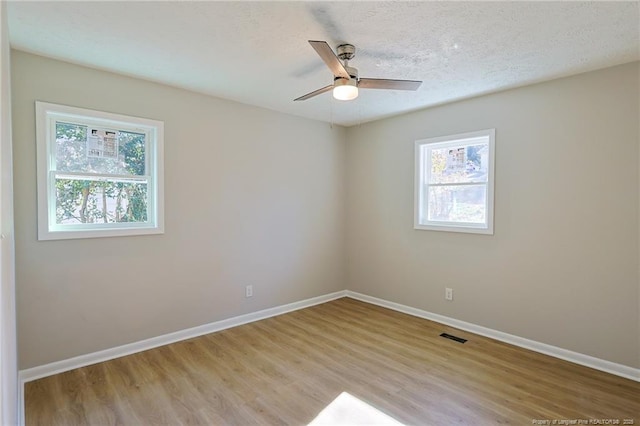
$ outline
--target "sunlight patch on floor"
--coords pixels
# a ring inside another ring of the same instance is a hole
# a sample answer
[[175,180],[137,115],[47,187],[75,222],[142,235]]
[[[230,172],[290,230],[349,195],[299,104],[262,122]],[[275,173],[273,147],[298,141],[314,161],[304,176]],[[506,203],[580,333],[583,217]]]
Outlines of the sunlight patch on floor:
[[403,425],[393,418],[347,392],[343,392],[321,411],[316,418],[308,424],[314,426],[323,425]]

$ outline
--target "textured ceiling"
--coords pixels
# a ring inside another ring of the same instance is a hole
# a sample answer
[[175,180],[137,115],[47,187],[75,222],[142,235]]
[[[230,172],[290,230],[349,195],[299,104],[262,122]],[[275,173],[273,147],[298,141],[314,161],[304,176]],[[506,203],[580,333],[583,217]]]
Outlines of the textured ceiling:
[[[638,2],[208,2],[127,2],[121,1],[47,2],[8,2],[10,40],[14,48],[79,64],[160,82],[244,103],[347,126],[475,95],[628,62],[640,59],[640,11]],[[306,40],[325,40],[333,47],[342,42],[353,43],[359,51],[349,65],[357,67],[361,77],[424,80],[418,92],[363,90],[355,101],[336,101],[327,93],[303,102],[292,102],[294,98],[331,83],[333,76]]]

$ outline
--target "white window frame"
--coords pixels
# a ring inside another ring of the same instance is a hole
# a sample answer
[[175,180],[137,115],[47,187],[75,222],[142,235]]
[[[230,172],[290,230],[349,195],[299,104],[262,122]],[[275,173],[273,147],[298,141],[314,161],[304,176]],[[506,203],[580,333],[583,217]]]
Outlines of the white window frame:
[[[164,123],[160,121],[50,103],[36,101],[37,182],[38,202],[38,240],[51,240],[159,234],[164,233],[164,142]],[[56,224],[55,147],[57,121],[142,133],[146,134],[145,170],[147,182],[147,222],[74,224]]]
[[[495,163],[495,128],[471,132],[425,139],[415,141],[415,176],[414,185],[415,189],[414,202],[414,229],[484,234],[493,235],[494,209],[494,185]],[[483,143],[488,142],[489,149],[488,160],[488,179],[486,183],[485,212],[485,223],[480,224],[475,223],[428,220],[426,212],[429,208],[427,195],[429,186],[445,186],[441,184],[429,184],[430,164],[430,150],[471,144],[480,139],[484,139]]]

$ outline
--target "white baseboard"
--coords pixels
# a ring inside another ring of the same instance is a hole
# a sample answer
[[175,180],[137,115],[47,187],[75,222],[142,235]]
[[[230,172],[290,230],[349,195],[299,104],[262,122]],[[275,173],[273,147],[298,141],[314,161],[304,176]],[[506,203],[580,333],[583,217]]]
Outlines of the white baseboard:
[[24,424],[24,383],[52,375],[162,346],[275,316],[345,297],[351,298],[440,323],[517,346],[640,382],[640,369],[630,367],[509,334],[390,301],[347,290],[328,294],[219,321],[112,348],[59,361],[19,371],[19,414],[20,424]]
[[235,317],[171,333],[116,347],[47,364],[19,371],[19,384],[93,364],[106,361],[161,346],[279,315],[323,303],[343,297],[348,297],[394,310],[418,317],[427,319],[490,338],[599,370],[640,382],[640,369],[634,368],[517,336],[430,312],[348,290],[344,290]]
[[92,353],[86,354],[63,360],[19,371],[19,381],[24,383],[48,376],[132,354],[177,342],[230,328],[320,304],[346,296],[345,290],[263,310],[238,316],[223,320],[139,341]]
[[513,335],[452,318],[378,298],[347,290],[346,296],[354,299],[373,304],[418,317],[427,319],[453,327],[534,351],[612,374],[629,379],[640,382],[640,369],[616,363],[546,344]]

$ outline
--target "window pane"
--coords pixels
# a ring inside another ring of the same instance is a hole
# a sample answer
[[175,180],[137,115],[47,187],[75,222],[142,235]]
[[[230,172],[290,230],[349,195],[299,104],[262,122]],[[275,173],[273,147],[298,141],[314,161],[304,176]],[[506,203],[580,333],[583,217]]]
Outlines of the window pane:
[[134,132],[119,131],[119,138],[120,154],[123,159],[123,165],[128,174],[137,175],[143,175],[147,174],[145,170],[146,151],[145,140],[145,134],[133,133]]
[[56,144],[55,148],[56,158],[55,156],[57,170],[77,172],[83,171],[86,166],[86,139],[87,127],[68,123],[56,122]]
[[148,182],[144,181],[130,182],[122,182],[76,179],[62,178],[56,178],[56,224],[112,223],[133,222],[147,222],[147,192]]
[[61,122],[56,122],[56,164],[55,169],[59,171],[105,174],[134,175],[145,175],[145,134],[113,130]]
[[435,149],[430,149],[430,154],[431,170],[429,183],[458,183],[481,182],[487,182],[488,176],[488,162],[489,148],[487,142],[482,144],[464,145]]
[[455,222],[476,223],[480,224],[485,223],[486,217],[486,208],[485,204],[486,194],[486,185],[480,185],[450,186],[432,186],[428,187],[428,221],[434,221]]

